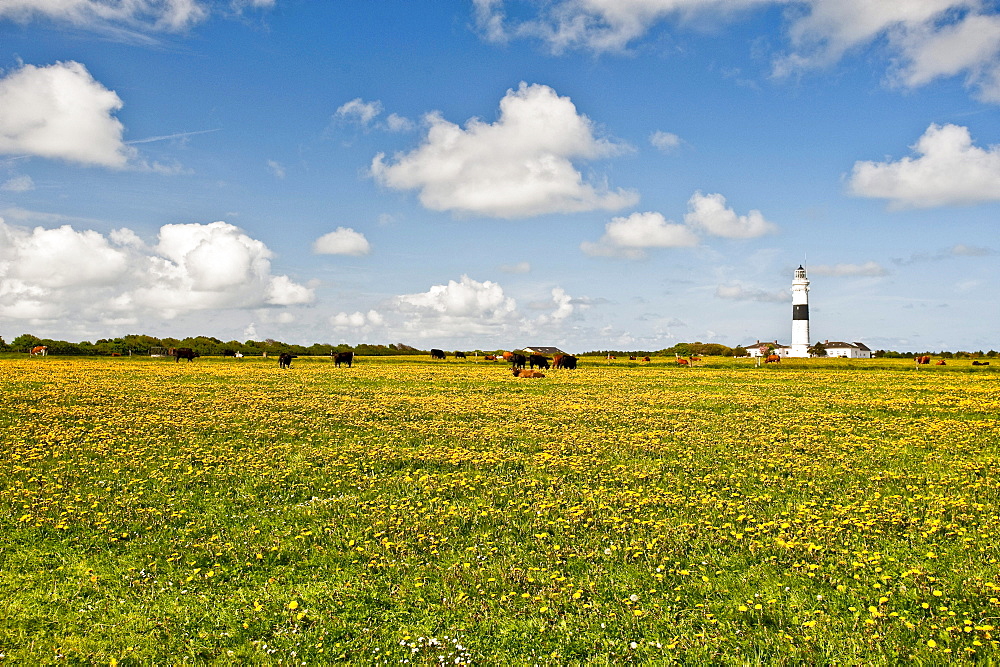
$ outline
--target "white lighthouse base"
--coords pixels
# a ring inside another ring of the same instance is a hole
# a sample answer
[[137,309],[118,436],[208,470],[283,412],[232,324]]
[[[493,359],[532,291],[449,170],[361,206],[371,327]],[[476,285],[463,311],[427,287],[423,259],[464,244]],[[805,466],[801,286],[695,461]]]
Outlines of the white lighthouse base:
[[785,356],[789,358],[806,358],[810,357],[807,345],[796,344],[792,344],[789,348]]

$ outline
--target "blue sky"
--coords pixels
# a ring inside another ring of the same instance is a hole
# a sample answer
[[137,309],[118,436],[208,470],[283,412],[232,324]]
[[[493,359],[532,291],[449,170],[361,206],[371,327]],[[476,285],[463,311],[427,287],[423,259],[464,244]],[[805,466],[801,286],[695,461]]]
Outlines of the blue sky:
[[979,0],[633,0],[311,2],[307,0],[0,0],[0,335],[9,341],[20,334],[89,341],[128,333],[338,343],[405,343],[425,348],[490,349],[554,344],[568,350],[659,349],[684,340],[744,344],[759,340],[789,341],[791,272],[802,262],[809,268],[812,340],[862,341],[877,350],[997,349],[1000,315],[994,299],[1000,271],[997,215],[1000,211],[1000,10]]

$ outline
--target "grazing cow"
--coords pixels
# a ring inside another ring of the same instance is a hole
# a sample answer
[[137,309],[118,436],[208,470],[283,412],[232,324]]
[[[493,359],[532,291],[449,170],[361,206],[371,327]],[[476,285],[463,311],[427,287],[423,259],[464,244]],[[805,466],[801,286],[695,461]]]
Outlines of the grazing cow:
[[47,350],[48,350],[47,346],[41,345],[33,347],[30,351],[30,354],[34,356],[47,356]]
[[175,358],[175,362],[178,362],[182,357],[190,362],[195,358],[201,356],[190,348],[171,348],[168,353]]
[[523,369],[527,362],[527,358],[523,354],[513,353],[509,360],[511,363],[513,369]]
[[543,378],[546,376],[539,371],[520,368],[522,369],[514,369],[512,374],[516,377],[525,378]]
[[676,363],[681,366],[689,366],[689,363],[687,359],[681,358],[676,358]]
[[497,360],[497,356],[495,355],[484,355],[484,360],[488,361],[492,361],[496,362]]
[[335,353],[334,358],[335,367],[340,368],[341,363],[345,363],[349,369],[352,365],[354,356],[354,351],[349,352],[341,352]]
[[550,369],[550,363],[548,358],[543,355],[532,354],[528,358],[529,367],[533,369],[537,366],[537,367],[545,369]]
[[915,358],[916,363],[919,364],[923,365],[925,364],[929,364],[930,360],[930,356],[926,355],[924,355]]
[[430,353],[431,359],[436,359],[445,360],[446,358],[445,354],[443,350],[437,349],[431,349]]
[[573,369],[577,368],[577,357],[570,355],[556,355],[553,360],[552,368],[554,369],[558,368]]
[[456,351],[454,355],[456,359],[466,359],[467,357],[465,353],[460,351]]
[[944,360],[940,360],[934,365],[939,365],[943,366],[947,364],[946,363]]
[[780,363],[781,359],[780,355],[774,354],[770,354],[765,358],[765,363]]
[[292,364],[292,359],[297,358],[297,355],[293,355],[289,353],[281,353],[278,358],[279,368],[285,369],[290,368],[291,362]]
[[648,356],[646,356],[642,358],[642,361],[646,362],[650,362],[651,360],[652,359]]

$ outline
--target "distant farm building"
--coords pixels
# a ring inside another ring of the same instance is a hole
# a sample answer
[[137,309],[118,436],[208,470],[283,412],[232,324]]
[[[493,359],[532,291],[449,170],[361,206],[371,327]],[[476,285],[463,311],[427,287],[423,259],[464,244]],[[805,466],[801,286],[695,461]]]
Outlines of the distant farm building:
[[848,343],[850,342],[824,341],[823,345],[826,351],[828,357],[852,358],[872,358],[872,351],[865,344],[858,342]]
[[565,354],[567,353],[556,347],[533,346],[523,348],[525,353],[530,354],[544,355],[548,356],[549,355]]

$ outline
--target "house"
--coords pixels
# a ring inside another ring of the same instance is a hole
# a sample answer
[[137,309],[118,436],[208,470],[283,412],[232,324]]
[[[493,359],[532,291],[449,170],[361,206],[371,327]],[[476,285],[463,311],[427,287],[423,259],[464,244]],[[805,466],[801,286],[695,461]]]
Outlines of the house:
[[523,348],[524,352],[528,354],[533,354],[549,356],[560,354],[566,355],[566,353],[556,347],[531,346]]
[[[782,354],[780,350],[788,347],[781,345],[776,341],[770,341],[762,342],[758,340],[754,343],[740,346],[747,350],[749,356],[754,358],[768,355],[767,348],[773,348],[773,354]],[[762,347],[765,348],[765,352],[761,352]]]
[[862,343],[854,342],[823,341],[823,345],[826,351],[828,357],[852,358],[872,358],[872,350]]

